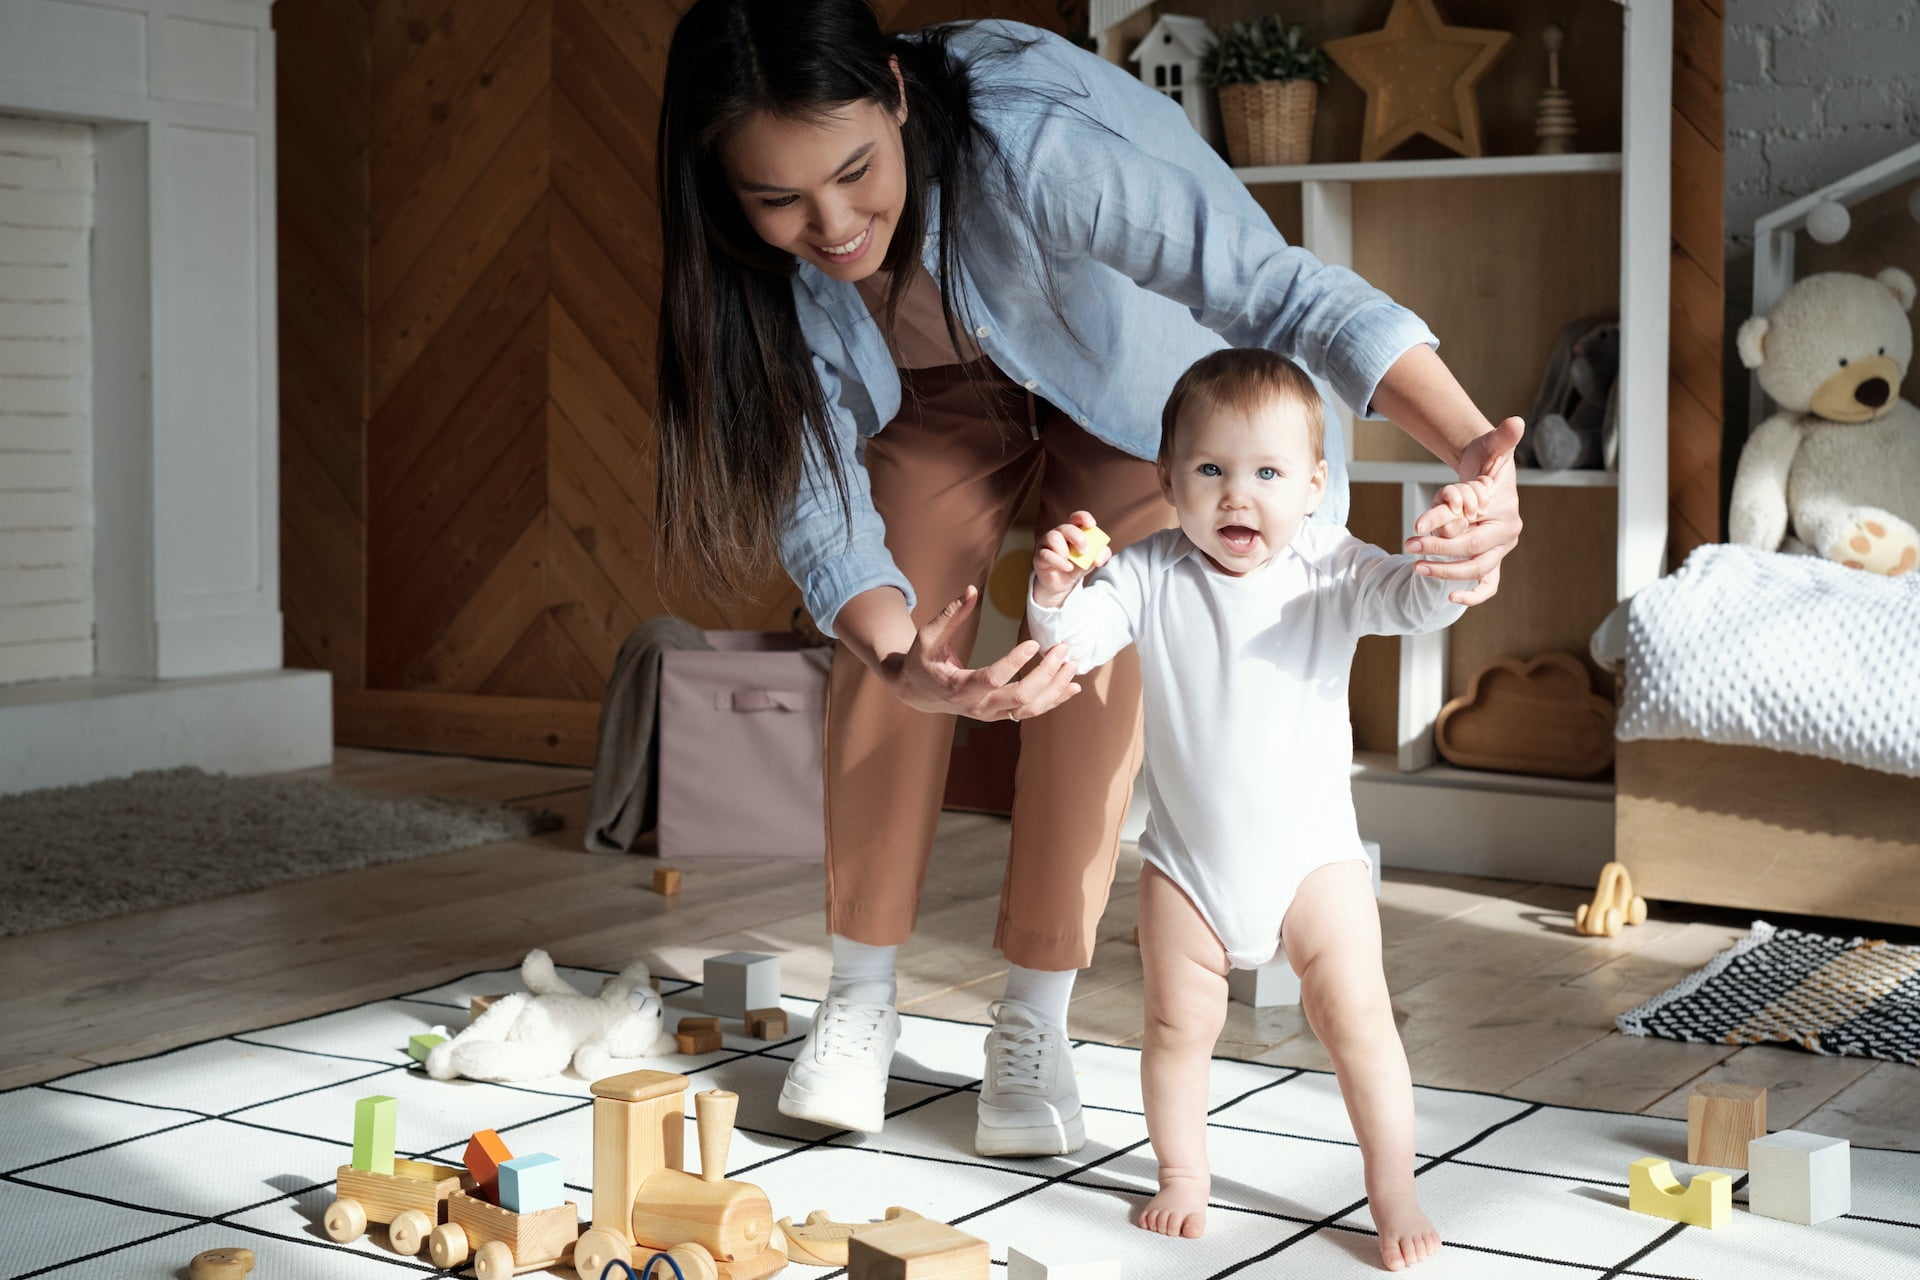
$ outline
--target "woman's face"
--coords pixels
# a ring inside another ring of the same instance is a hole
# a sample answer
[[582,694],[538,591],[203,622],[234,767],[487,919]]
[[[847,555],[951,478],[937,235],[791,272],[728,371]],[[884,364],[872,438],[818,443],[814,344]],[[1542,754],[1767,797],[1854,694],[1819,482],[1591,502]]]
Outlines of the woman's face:
[[731,136],[721,150],[722,167],[751,227],[766,243],[808,261],[835,278],[849,282],[864,279],[883,264],[904,205],[906,182],[901,132],[906,116],[904,103],[897,113],[870,99],[845,104],[821,116],[796,120],[757,114]]

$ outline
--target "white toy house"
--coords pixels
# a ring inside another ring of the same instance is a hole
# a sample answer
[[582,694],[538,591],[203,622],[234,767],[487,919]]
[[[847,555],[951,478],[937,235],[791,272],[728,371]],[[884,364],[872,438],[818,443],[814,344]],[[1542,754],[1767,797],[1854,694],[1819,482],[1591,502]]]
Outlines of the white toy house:
[[1132,53],[1130,60],[1138,65],[1140,79],[1181,106],[1197,133],[1210,142],[1217,140],[1214,94],[1200,82],[1199,73],[1203,57],[1217,41],[1217,37],[1202,18],[1177,15],[1162,15]]

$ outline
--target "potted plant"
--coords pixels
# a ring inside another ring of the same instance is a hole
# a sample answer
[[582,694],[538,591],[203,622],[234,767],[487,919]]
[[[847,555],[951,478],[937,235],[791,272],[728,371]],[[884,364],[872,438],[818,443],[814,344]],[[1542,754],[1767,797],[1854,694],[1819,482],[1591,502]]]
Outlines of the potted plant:
[[1301,25],[1284,25],[1276,14],[1232,23],[1201,63],[1202,82],[1216,89],[1230,163],[1238,167],[1308,163],[1319,86],[1329,75],[1329,64],[1321,49],[1307,40]]

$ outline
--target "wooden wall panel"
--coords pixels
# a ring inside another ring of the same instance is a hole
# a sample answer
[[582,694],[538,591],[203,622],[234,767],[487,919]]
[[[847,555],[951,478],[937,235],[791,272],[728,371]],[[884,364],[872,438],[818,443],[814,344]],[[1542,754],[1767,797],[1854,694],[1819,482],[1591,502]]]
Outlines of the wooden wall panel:
[[283,89],[278,106],[277,229],[280,260],[280,550],[285,652],[288,665],[330,670],[338,686],[354,688],[363,684],[364,584],[364,428],[366,408],[367,224],[370,197],[366,156],[371,84],[371,19],[362,0],[282,0],[275,8],[277,78]]
[[1695,546],[1721,540],[1720,495],[1723,424],[1722,363],[1727,357],[1724,312],[1724,146],[1722,57],[1723,27],[1722,0],[1675,0],[1672,129],[1672,254],[1669,345],[1670,361],[1668,453],[1669,487],[1669,565],[1676,568]]

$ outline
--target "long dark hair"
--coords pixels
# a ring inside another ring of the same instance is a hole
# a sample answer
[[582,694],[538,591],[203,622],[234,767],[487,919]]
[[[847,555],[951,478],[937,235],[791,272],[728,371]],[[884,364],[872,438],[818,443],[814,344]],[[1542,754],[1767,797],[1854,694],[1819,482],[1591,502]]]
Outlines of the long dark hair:
[[659,455],[656,515],[664,563],[691,575],[711,599],[737,599],[760,581],[809,462],[808,448],[847,511],[848,481],[833,449],[828,411],[791,295],[795,257],[764,242],[751,227],[723,173],[718,152],[730,133],[757,114],[804,120],[860,100],[898,111],[903,82],[908,113],[903,129],[906,199],[883,264],[892,276],[881,320],[888,334],[915,270],[926,229],[929,188],[939,187],[938,286],[948,303],[948,329],[959,347],[954,281],[963,212],[981,198],[982,174],[993,175],[995,200],[1012,191],[1011,168],[994,138],[975,119],[973,79],[948,47],[957,26],[929,28],[910,38],[885,35],[865,0],[696,0],[676,26],[669,54],[657,149],[664,266],[657,360]]

